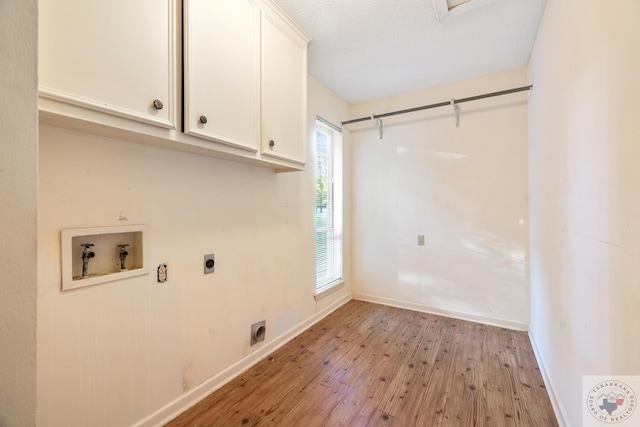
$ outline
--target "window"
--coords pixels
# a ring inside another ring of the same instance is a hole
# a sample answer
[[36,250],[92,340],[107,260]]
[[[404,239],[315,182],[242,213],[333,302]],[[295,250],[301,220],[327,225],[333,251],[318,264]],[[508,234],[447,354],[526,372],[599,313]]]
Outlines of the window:
[[315,128],[315,148],[316,178],[315,182],[316,200],[315,212],[316,224],[316,295],[320,294],[341,283],[343,279],[342,262],[342,168],[342,136],[339,128],[317,117]]

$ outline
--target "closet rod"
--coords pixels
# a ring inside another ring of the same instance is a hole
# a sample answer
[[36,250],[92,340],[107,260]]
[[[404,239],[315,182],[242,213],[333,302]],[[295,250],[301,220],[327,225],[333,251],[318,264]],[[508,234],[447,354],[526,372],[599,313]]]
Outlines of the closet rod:
[[438,107],[451,106],[452,102],[456,104],[482,99],[499,96],[530,90],[532,85],[525,86],[511,89],[496,92],[480,95],[443,102],[397,111],[369,116],[345,121],[341,122],[342,126],[353,123],[382,118],[391,116],[419,111]]

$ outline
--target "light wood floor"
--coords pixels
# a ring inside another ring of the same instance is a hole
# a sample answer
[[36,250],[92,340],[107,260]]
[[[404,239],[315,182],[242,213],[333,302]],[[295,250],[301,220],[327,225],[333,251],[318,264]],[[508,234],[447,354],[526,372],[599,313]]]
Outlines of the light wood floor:
[[172,421],[166,426],[302,426],[392,426],[397,427],[430,426],[558,426],[526,333],[358,301],[350,302]]

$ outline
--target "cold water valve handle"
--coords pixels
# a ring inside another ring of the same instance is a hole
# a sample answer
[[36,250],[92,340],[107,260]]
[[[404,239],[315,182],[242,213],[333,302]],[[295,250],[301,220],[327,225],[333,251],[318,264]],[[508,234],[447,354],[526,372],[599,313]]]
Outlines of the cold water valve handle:
[[120,248],[119,250],[120,266],[121,270],[127,270],[126,265],[126,258],[128,255],[128,251],[125,249],[130,245],[126,244],[125,244],[116,245]]
[[82,278],[86,278],[88,277],[88,273],[87,273],[89,261],[91,258],[95,257],[95,252],[93,252],[90,248],[94,246],[94,244],[88,243],[84,243],[80,245],[84,248],[82,254],[82,261],[83,265],[82,270]]

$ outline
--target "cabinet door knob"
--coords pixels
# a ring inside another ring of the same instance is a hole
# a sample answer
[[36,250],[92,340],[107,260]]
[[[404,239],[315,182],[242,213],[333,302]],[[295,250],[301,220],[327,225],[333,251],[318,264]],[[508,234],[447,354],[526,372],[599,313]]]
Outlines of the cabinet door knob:
[[275,146],[275,142],[274,140],[270,140],[269,143],[269,147],[273,148]]
[[206,116],[202,115],[199,118],[200,123],[205,124],[206,124],[208,120]]
[[155,99],[152,104],[155,109],[159,110],[163,109],[163,104],[160,100],[156,99]]

